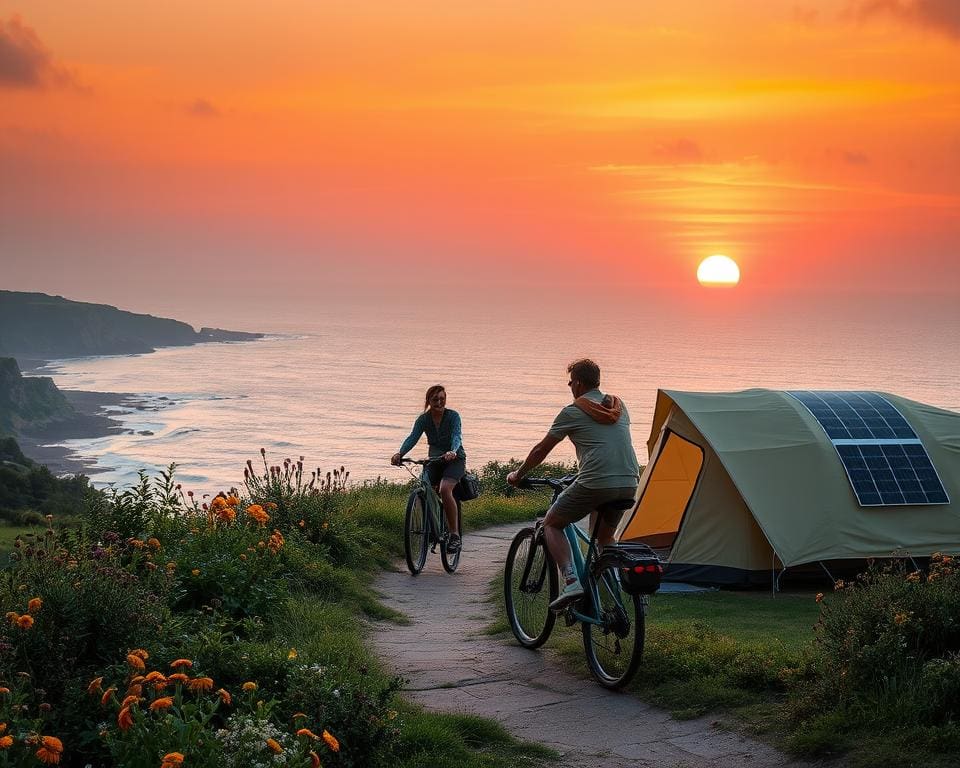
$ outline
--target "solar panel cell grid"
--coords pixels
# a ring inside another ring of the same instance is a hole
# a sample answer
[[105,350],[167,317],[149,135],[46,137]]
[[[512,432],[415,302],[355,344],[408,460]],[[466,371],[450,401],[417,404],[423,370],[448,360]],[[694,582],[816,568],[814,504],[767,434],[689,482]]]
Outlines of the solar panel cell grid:
[[895,406],[879,394],[870,392],[834,392],[799,391],[788,393],[804,404],[834,444],[860,506],[939,504],[950,502],[932,463],[916,433]]

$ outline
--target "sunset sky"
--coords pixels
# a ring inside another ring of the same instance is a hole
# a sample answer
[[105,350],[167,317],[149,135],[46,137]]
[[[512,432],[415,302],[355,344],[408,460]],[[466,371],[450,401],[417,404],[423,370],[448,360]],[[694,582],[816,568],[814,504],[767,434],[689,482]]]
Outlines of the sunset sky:
[[726,253],[741,265],[741,292],[901,291],[960,295],[960,6],[956,0],[640,0],[577,2],[424,0],[338,3],[315,0],[168,0],[160,4],[130,0],[0,0],[0,288],[41,291],[144,308],[130,293],[172,293],[195,300],[220,292],[248,301],[261,294],[301,296],[331,284],[345,295],[422,285],[523,286],[619,285],[642,294],[696,290],[696,265],[711,253]]

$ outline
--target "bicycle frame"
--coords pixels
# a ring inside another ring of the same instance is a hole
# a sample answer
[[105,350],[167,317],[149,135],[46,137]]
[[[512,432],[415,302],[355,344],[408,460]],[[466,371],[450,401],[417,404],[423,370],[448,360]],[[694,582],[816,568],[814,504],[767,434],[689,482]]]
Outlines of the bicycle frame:
[[[418,484],[418,492],[423,493],[427,514],[428,525],[431,533],[431,543],[436,544],[441,540],[446,531],[446,522],[441,499],[431,483],[428,468],[434,460],[426,460],[416,461],[405,459],[404,466]],[[421,473],[418,478],[405,464],[416,463],[421,464]]]

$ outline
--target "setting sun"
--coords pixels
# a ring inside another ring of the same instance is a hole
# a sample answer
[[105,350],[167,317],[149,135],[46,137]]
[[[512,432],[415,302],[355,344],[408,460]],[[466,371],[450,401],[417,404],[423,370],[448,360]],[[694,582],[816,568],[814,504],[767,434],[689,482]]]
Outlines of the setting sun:
[[706,286],[734,286],[738,284],[740,279],[740,269],[734,260],[724,255],[717,254],[708,257],[701,262],[697,271],[697,278],[700,284]]

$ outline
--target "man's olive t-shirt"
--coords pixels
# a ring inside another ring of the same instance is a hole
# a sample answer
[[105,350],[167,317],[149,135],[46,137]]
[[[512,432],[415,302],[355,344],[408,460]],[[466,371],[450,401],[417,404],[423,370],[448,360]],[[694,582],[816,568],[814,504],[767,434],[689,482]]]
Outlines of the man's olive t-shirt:
[[[571,404],[561,410],[547,434],[558,439],[569,437],[575,446],[579,468],[577,483],[584,487],[594,489],[636,486],[638,482],[639,468],[630,433],[630,420],[627,408],[623,405],[621,416],[615,424],[600,424],[575,405]],[[602,401],[604,396],[597,388],[587,392],[583,396],[598,403]]]

